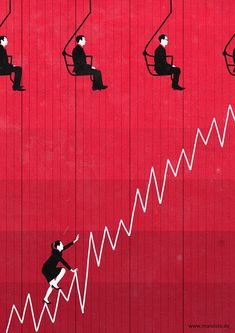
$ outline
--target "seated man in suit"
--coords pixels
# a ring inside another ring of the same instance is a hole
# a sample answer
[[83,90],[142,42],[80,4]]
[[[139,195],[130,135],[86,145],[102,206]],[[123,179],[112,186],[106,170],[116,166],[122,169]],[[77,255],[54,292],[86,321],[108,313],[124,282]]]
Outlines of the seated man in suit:
[[178,81],[179,83],[180,69],[180,68],[174,66],[166,62],[166,52],[165,48],[168,43],[168,39],[166,35],[160,35],[159,38],[160,45],[156,48],[154,56],[155,67],[155,71],[160,75],[168,74],[172,74],[173,76],[172,84],[172,88],[176,90],[184,90],[185,88],[179,86]]
[[76,38],[77,45],[73,50],[72,54],[74,65],[74,71],[77,75],[82,74],[88,74],[93,75],[93,85],[92,89],[95,90],[102,90],[107,88],[107,86],[103,84],[101,71],[96,69],[92,66],[88,64],[87,63],[86,59],[86,55],[83,48],[86,42],[85,37],[82,35],[78,35]]
[[8,43],[7,37],[5,36],[0,36],[0,75],[9,75],[12,73],[16,74],[14,76],[13,90],[20,91],[24,91],[25,89],[21,86],[22,68],[18,66],[15,66],[10,63],[9,63],[7,54],[6,49],[6,47]]

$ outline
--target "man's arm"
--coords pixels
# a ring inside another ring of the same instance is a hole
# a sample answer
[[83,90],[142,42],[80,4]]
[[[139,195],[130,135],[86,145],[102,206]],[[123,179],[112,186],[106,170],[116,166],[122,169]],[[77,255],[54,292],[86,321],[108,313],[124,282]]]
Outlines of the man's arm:
[[155,63],[155,67],[163,67],[167,65],[169,65],[166,60],[166,52],[164,48],[160,47],[159,47],[155,50],[154,59]]
[[2,67],[3,68],[8,66],[9,65],[8,61],[8,57],[6,51],[2,48],[4,47],[0,47],[0,67]]
[[86,56],[82,48],[75,47],[72,53],[72,57],[73,59],[74,65],[76,68],[80,68],[80,69],[85,67],[86,65]]

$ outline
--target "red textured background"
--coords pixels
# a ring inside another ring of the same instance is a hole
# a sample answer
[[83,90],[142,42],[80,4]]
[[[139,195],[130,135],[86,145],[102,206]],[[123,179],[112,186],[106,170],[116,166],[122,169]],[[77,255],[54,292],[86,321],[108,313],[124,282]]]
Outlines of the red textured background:
[[[169,36],[168,54],[174,54],[174,63],[182,68],[181,84],[187,88],[184,93],[171,90],[169,77],[158,78],[150,76],[147,72],[142,54],[145,45],[169,10],[168,0],[146,1],[92,0],[92,13],[81,31],[87,38],[86,53],[94,55],[94,65],[102,70],[104,81],[109,87],[106,91],[92,92],[89,78],[73,78],[67,74],[61,53],[66,42],[88,11],[88,1],[16,0],[12,2],[12,13],[0,31],[9,37],[8,53],[13,55],[13,62],[23,66],[23,82],[28,91],[22,93],[12,92],[8,77],[0,77],[0,237],[1,251],[0,268],[0,331],[5,332],[12,304],[22,311],[27,293],[31,294],[37,319],[42,308],[42,299],[48,285],[41,272],[41,266],[50,253],[50,243],[57,239],[67,242],[73,239],[76,233],[80,233],[80,241],[63,256],[72,266],[79,268],[79,282],[84,285],[89,232],[93,231],[98,249],[105,224],[115,234],[121,217],[128,225],[137,186],[144,195],[152,165],[161,185],[167,157],[176,165],[182,146],[191,155],[197,127],[207,134],[213,117],[217,119],[222,132],[228,106],[234,103],[234,78],[228,74],[222,54],[223,48],[234,32],[235,1],[216,0],[173,0],[173,13],[161,32]],[[214,131],[208,146],[199,143],[192,172],[183,164],[176,179],[170,174],[165,188],[163,204],[159,206],[154,190],[150,194],[147,214],[137,209],[132,235],[129,239],[122,231],[115,253],[106,242],[101,267],[97,268],[92,254],[86,302],[85,315],[81,314],[79,303],[74,292],[69,303],[61,300],[55,324],[51,324],[47,316],[43,318],[39,332],[134,333],[186,333],[194,331],[188,324],[230,324],[230,329],[218,331],[234,332],[235,290],[235,229],[234,206],[235,184],[235,129],[232,121],[228,128],[224,149],[220,148]],[[23,326],[14,315],[9,332],[34,332],[31,316],[28,310]],[[61,283],[64,292],[68,289],[73,275],[68,271]],[[157,38],[151,43],[149,51],[153,52],[158,43]],[[53,310],[56,298],[55,291],[51,298]]]

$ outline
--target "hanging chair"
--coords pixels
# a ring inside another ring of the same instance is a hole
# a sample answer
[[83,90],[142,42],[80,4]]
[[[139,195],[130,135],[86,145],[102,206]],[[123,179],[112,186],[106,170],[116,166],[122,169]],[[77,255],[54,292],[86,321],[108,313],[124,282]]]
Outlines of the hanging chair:
[[[155,67],[154,59],[154,55],[148,53],[147,50],[148,47],[152,41],[159,32],[170,16],[171,16],[172,12],[172,0],[169,0],[169,5],[170,9],[168,14],[165,18],[161,24],[150,39],[146,45],[144,49],[143,54],[145,61],[146,66],[148,71],[150,75],[155,76],[171,76],[171,74],[159,74],[155,71],[154,67]],[[168,56],[166,57],[170,59],[170,64],[173,65],[173,56]]]
[[228,71],[230,75],[235,76],[235,49],[234,47],[233,54],[229,54],[228,51],[228,49],[230,45],[235,37],[235,34],[233,34],[229,41],[226,45],[223,52],[223,55],[225,59],[225,63]]
[[[77,34],[88,18],[91,14],[92,10],[91,0],[89,2],[89,9],[88,13],[82,22],[69,39],[64,48],[62,52],[62,56],[64,57],[65,64],[68,74],[72,76],[90,76],[91,80],[93,79],[93,75],[89,74],[78,74],[74,72],[74,65],[73,61],[72,56],[71,54],[67,52],[69,45],[74,38]],[[88,55],[85,57],[89,59],[89,61],[87,62],[91,67],[93,59],[92,56]]]
[[[146,66],[150,75],[155,76],[170,76],[173,74],[159,74],[155,71],[154,67],[155,68],[154,56],[150,54],[148,54],[145,50],[143,53],[145,60]],[[173,56],[170,55],[166,56],[166,57],[170,59],[170,64],[173,65]]]
[[[64,58],[65,63],[68,73],[72,76],[90,76],[91,78],[94,77],[90,74],[76,73],[74,71],[74,65],[72,57],[73,56],[69,54],[64,51],[63,50],[62,54]],[[89,55],[86,55],[86,58],[90,60],[87,63],[91,66],[92,66],[93,56]]]

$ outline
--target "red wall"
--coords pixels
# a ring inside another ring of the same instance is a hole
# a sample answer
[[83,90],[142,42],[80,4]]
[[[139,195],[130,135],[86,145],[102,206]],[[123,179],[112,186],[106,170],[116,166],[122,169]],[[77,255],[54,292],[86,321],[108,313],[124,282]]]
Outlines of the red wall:
[[[102,70],[104,81],[109,87],[106,91],[92,92],[90,78],[75,78],[68,75],[61,53],[65,44],[88,11],[88,0],[60,1],[15,0],[12,4],[12,13],[1,29],[1,34],[6,34],[9,40],[8,53],[13,55],[13,62],[23,66],[23,83],[27,90],[23,93],[13,92],[8,78],[0,76],[0,218],[1,269],[0,280],[0,330],[5,333],[13,303],[22,312],[28,292],[30,291],[37,321],[42,309],[42,300],[48,284],[41,273],[41,266],[50,254],[50,243],[58,238],[67,243],[80,233],[80,241],[63,256],[72,266],[79,268],[79,282],[83,294],[89,234],[92,230],[98,251],[105,225],[114,237],[121,217],[128,226],[137,186],[145,197],[151,167],[153,166],[161,189],[167,158],[175,168],[182,148],[191,156],[198,126],[206,136],[214,116],[222,133],[229,104],[234,105],[234,78],[228,74],[222,54],[223,48],[234,32],[234,20],[235,2],[219,0],[173,0],[173,13],[160,33],[167,33],[169,40],[167,52],[174,55],[174,63],[182,69],[180,84],[187,88],[184,92],[171,90],[169,77],[152,77],[147,72],[142,53],[148,40],[169,11],[168,0],[124,1],[92,0],[92,14],[80,32],[87,37],[86,53],[94,55],[94,65]],[[161,206],[153,186],[150,191],[147,211],[144,215],[138,203],[130,239],[122,230],[114,253],[106,240],[103,252],[101,267],[97,267],[92,251],[85,310],[83,316],[75,291],[71,296],[70,302],[61,301],[55,323],[51,323],[46,313],[42,320],[39,332],[134,333],[190,333],[189,324],[230,324],[231,333],[234,329],[235,287],[234,255],[235,251],[234,201],[235,189],[235,140],[234,123],[230,117],[224,148],[220,147],[215,131],[211,133],[208,145],[198,142],[192,173],[183,163],[176,178],[169,172]],[[23,326],[14,314],[8,332],[34,332],[31,314],[28,308]],[[68,272],[60,285],[67,293],[72,277],[72,273]],[[152,53],[158,44],[156,37],[148,49]],[[53,292],[50,309],[54,309],[57,294]]]

